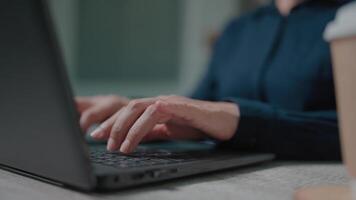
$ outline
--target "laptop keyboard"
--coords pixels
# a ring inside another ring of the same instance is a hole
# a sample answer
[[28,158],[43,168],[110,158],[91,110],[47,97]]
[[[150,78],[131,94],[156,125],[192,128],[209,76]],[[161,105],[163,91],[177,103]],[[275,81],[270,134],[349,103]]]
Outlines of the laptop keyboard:
[[149,166],[174,164],[187,162],[191,162],[197,159],[197,157],[193,155],[189,155],[187,152],[183,153],[175,153],[162,150],[148,151],[137,151],[131,154],[126,155],[119,153],[112,153],[107,151],[103,148],[94,148],[96,149],[91,149],[90,153],[90,157],[92,162],[109,166],[117,168],[127,168]]

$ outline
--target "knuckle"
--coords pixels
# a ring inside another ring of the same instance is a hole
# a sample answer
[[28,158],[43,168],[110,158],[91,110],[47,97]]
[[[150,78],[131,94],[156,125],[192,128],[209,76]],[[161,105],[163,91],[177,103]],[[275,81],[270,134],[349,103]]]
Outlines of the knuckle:
[[159,106],[156,104],[152,104],[154,105],[150,105],[147,109],[147,112],[151,115],[155,115],[159,113]]
[[114,126],[111,131],[110,134],[110,138],[115,139],[115,140],[118,139],[121,131],[122,130],[120,126]]
[[159,96],[158,95],[157,100],[159,100],[167,102],[176,100],[182,98],[182,97],[175,95],[165,95],[161,96]]
[[113,126],[112,127],[111,133],[114,134],[120,133],[122,130],[122,126],[119,124],[121,123],[115,122]]
[[120,103],[126,100],[125,98],[120,97],[116,95],[110,95],[109,100],[110,98],[111,102],[118,103]]
[[94,119],[98,118],[99,114],[97,112],[91,111],[87,113],[87,118],[90,119]]
[[159,101],[154,102],[156,103],[152,105],[155,106],[155,109],[160,112],[163,111],[165,106],[170,105],[170,103],[168,103],[165,101],[157,100]]
[[127,107],[130,109],[134,110],[138,109],[142,107],[142,102],[141,102],[138,100],[134,100],[130,101],[130,102]]
[[176,95],[160,95],[160,97],[159,95],[157,99],[160,100],[165,101],[169,100],[176,97],[174,96]]
[[131,141],[135,141],[136,139],[140,137],[140,132],[136,129],[132,129],[128,134],[126,139],[127,139]]
[[114,95],[109,95],[106,97],[108,101],[113,102],[114,102],[118,101],[118,97]]
[[163,101],[167,100],[168,96],[162,95],[161,95],[157,97],[157,101]]

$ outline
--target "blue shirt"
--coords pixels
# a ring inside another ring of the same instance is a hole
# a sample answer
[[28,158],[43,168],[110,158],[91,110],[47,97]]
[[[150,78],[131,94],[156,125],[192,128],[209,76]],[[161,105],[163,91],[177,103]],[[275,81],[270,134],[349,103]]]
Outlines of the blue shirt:
[[254,151],[258,151],[275,153],[279,158],[296,159],[317,159],[321,160],[340,159],[340,149],[335,99],[329,44],[324,41],[322,36],[327,23],[333,19],[337,9],[342,4],[315,0],[305,2],[294,8],[288,16],[282,16],[273,3],[257,10],[231,22],[221,36],[215,46],[210,66],[207,73],[192,96],[193,98],[214,101],[233,101],[240,107],[241,116],[236,134],[226,145],[233,148]]

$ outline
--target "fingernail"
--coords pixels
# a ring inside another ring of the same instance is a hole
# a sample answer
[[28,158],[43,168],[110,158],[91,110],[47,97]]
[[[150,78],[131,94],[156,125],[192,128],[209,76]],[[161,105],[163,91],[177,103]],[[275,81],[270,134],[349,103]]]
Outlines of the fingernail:
[[109,138],[107,146],[107,150],[110,151],[114,151],[118,148],[116,146],[117,144],[115,140],[111,138]]
[[120,152],[125,153],[129,153],[130,143],[130,141],[129,140],[125,140],[122,144],[120,148]]
[[90,135],[91,137],[96,138],[101,138],[102,133],[101,130],[103,130],[99,127],[93,131]]

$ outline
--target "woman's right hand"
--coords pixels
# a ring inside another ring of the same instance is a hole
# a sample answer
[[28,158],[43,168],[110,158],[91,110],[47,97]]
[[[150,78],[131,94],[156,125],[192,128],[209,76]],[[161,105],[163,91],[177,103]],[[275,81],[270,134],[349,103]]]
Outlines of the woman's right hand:
[[114,114],[123,107],[128,104],[130,100],[128,98],[112,95],[108,96],[104,96],[82,97],[76,97],[75,102],[76,100],[77,109],[80,114],[80,125],[83,131],[86,132],[90,126],[100,123],[106,120]]

